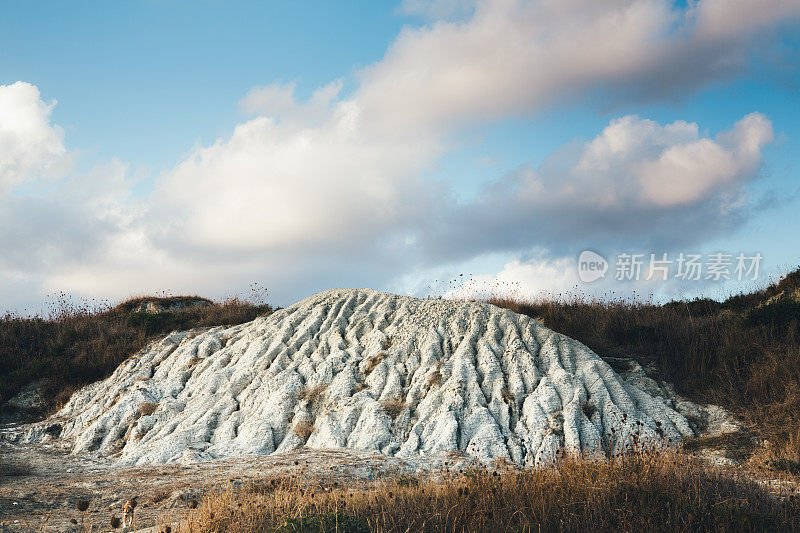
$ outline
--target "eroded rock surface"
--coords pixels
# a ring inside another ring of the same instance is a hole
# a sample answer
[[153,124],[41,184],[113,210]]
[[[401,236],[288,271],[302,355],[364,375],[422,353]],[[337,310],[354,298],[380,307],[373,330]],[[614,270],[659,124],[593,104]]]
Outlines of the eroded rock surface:
[[71,444],[74,452],[92,452],[128,465],[182,462],[287,451],[303,445],[319,449],[347,447],[411,459],[458,452],[487,463],[501,457],[523,465],[552,462],[561,452],[591,456],[623,452],[628,446],[667,446],[693,434],[690,425],[667,398],[651,395],[616,374],[609,365],[582,344],[550,330],[534,319],[487,304],[415,299],[364,289],[337,289],[317,294],[292,306],[240,326],[171,334],[123,363],[110,378],[79,390],[65,407],[39,430],[30,430],[25,440],[38,441],[53,433],[53,424],[60,424],[60,438]]

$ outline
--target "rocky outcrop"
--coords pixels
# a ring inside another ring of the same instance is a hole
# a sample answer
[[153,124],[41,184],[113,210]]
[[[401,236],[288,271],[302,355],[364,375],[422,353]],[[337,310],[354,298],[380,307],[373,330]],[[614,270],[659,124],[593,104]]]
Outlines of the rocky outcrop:
[[109,378],[78,391],[53,419],[61,425],[60,438],[71,444],[74,452],[88,452],[114,458],[121,464],[167,463],[280,452],[299,447],[373,450],[405,458],[440,456],[457,451],[487,463],[499,458],[527,465],[549,463],[562,453],[596,456],[619,453],[633,446],[669,446],[693,434],[689,424],[666,397],[654,396],[619,375],[585,345],[548,329],[534,319],[487,304],[409,298],[365,289],[337,289],[318,294],[289,307],[239,326],[171,334],[123,363]]
[[128,312],[137,313],[159,313],[173,311],[178,311],[193,307],[204,307],[213,305],[213,301],[206,298],[186,296],[180,296],[176,297],[146,297],[136,298],[123,303],[118,307]]
[[17,423],[22,421],[26,421],[40,419],[46,410],[46,402],[41,390],[41,384],[38,382],[32,382],[22,388],[19,393],[0,406],[0,424]]

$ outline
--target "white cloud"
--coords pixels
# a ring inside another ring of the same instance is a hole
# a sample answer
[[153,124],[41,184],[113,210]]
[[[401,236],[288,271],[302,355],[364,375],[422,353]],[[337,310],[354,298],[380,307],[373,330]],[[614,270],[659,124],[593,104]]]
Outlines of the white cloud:
[[558,299],[567,295],[574,295],[579,284],[576,272],[576,261],[568,257],[552,258],[542,255],[540,257],[526,261],[513,260],[505,264],[498,273],[477,275],[471,277],[458,287],[446,294],[446,298],[466,299],[512,298],[518,300],[528,300],[534,298]]
[[[699,279],[684,280],[677,276],[678,270],[677,260],[681,252],[653,254],[629,249],[621,252],[609,253],[599,256],[608,261],[608,270],[594,281],[583,281],[578,273],[578,254],[566,256],[553,255],[547,251],[541,251],[524,258],[508,261],[494,273],[473,276],[446,293],[445,298],[470,299],[509,298],[519,301],[537,302],[541,300],[574,301],[595,301],[626,300],[664,302],[678,298],[706,297],[710,294],[727,289],[727,294],[735,293],[742,288],[742,280],[736,281],[735,260],[729,268],[732,280],[707,278],[706,274],[709,262],[708,256],[701,256],[700,263],[704,273]],[[620,254],[637,254],[635,260],[640,266],[632,272],[625,270],[625,276],[632,275],[632,280],[619,274]],[[758,272],[758,283],[763,283],[769,279],[768,273],[762,267]],[[668,262],[653,264],[652,260]]]
[[771,29],[774,25],[790,21],[797,18],[800,8],[796,0],[768,0],[764,1],[744,0],[703,0],[690,3],[688,18],[696,21],[696,34],[699,38],[711,40],[720,38],[737,40],[741,38],[742,33],[750,34],[767,29]]
[[467,257],[488,251],[526,250],[534,246],[554,248],[556,252],[621,242],[658,249],[700,241],[735,225],[744,215],[747,204],[743,187],[759,174],[763,147],[773,140],[772,123],[760,113],[751,113],[735,124],[733,128],[712,138],[701,136],[697,124],[678,121],[664,125],[635,116],[626,116],[614,120],[595,138],[587,142],[570,144],[555,152],[537,167],[527,165],[494,182],[488,183],[476,201],[458,207],[450,214],[448,223],[426,233],[424,243],[430,253],[441,257],[454,256]]
[[247,114],[277,118],[283,122],[292,121],[304,125],[317,125],[329,117],[332,106],[342,89],[343,84],[341,80],[336,80],[316,90],[306,102],[302,103],[298,102],[295,95],[296,83],[282,84],[278,83],[251,89],[239,103],[240,109]]
[[[449,292],[445,297],[459,299],[470,299],[509,298],[520,301],[555,300],[561,301],[590,300],[607,300],[634,297],[645,299],[659,299],[661,290],[665,283],[658,275],[648,275],[649,257],[644,257],[640,275],[637,279],[620,281],[615,278],[615,256],[608,255],[609,269],[604,276],[595,281],[587,283],[581,280],[578,274],[578,263],[577,256],[554,256],[545,250],[523,259],[514,259],[504,264],[496,273],[473,276],[455,289]],[[706,288],[709,283],[693,282],[698,291]]]
[[741,182],[753,177],[760,166],[762,149],[764,145],[773,141],[774,137],[771,122],[760,113],[753,113],[738,122],[731,132],[719,136],[719,143],[709,139],[698,139],[669,146],[657,158],[643,161],[633,171],[642,189],[642,197],[659,208],[689,204],[702,201],[721,189],[730,190]]
[[[405,28],[392,45],[383,60],[365,70],[357,97],[377,131],[404,129],[440,131],[458,124],[541,110],[547,106],[583,97],[590,91],[601,91],[607,100],[615,103],[632,98],[672,97],[741,72],[760,47],[747,47],[757,38],[767,38],[777,25],[788,24],[800,17],[800,3],[789,0],[738,0],[734,1],[702,0],[682,9],[667,0],[564,0],[556,2],[515,0],[487,0],[475,2],[474,16],[464,21],[441,21],[418,28]],[[408,5],[441,6],[449,2],[412,2]]]
[[262,116],[239,125],[230,138],[198,149],[171,171],[160,177],[154,191],[151,217],[156,222],[162,244],[229,251],[298,250],[308,248],[347,250],[357,246],[366,246],[425,217],[434,189],[423,183],[420,176],[439,154],[438,145],[429,139],[389,141],[371,138],[363,133],[357,108],[349,103],[340,103],[322,125],[301,128]]
[[762,148],[774,139],[771,122],[761,113],[751,113],[738,122],[730,132],[723,132],[715,140],[700,137],[697,124],[680,121],[662,126],[653,121],[630,115],[614,120],[601,134],[584,146],[583,152],[572,170],[572,184],[580,183],[591,193],[591,197],[606,205],[627,202],[632,199],[639,203],[657,208],[665,208],[697,203],[705,200],[721,189],[734,190],[741,182],[753,177],[760,165]]
[[46,103],[41,100],[37,87],[25,82],[17,82],[10,85],[0,85],[0,193],[6,192],[24,182],[43,177],[50,177],[63,173],[68,162],[67,153],[63,143],[63,129],[49,123],[50,112],[56,102]]
[[[0,250],[0,297],[7,308],[36,303],[49,280],[65,270],[88,268],[103,255],[108,243],[114,240],[127,224],[135,224],[136,204],[130,198],[131,183],[126,179],[127,168],[123,163],[113,160],[84,174],[72,172],[73,154],[65,148],[63,128],[51,122],[50,114],[55,102],[45,103],[36,87],[28,83],[18,82],[11,85],[0,85]],[[70,289],[64,285],[53,290]]]

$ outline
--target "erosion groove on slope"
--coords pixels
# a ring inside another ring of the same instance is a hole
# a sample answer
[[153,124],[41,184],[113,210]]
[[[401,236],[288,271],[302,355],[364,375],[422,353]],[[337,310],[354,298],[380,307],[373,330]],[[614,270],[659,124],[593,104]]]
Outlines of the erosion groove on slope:
[[665,446],[693,435],[687,420],[663,397],[654,397],[621,378],[604,361],[580,343],[548,329],[531,318],[487,304],[415,299],[364,289],[326,291],[250,323],[228,328],[174,333],[123,363],[110,378],[80,390],[56,416],[62,426],[61,437],[73,440],[73,452],[93,452],[129,464],[167,463],[286,451],[303,445],[313,448],[351,447],[407,458],[461,452],[486,463],[501,457],[520,464],[548,464],[562,452],[592,456],[620,453],[631,446]]

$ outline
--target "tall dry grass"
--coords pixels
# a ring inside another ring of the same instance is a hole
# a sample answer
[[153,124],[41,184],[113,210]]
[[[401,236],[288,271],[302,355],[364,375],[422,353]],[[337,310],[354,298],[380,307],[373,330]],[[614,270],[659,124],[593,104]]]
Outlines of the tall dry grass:
[[401,476],[370,482],[326,483],[293,477],[255,484],[241,491],[229,487],[211,492],[187,518],[190,532],[340,531],[338,532],[476,531],[788,531],[800,529],[800,502],[793,496],[776,496],[748,479],[706,467],[685,456],[672,454],[636,454],[607,462],[565,460],[552,469],[519,470],[502,467],[495,470],[477,470],[426,478]]

